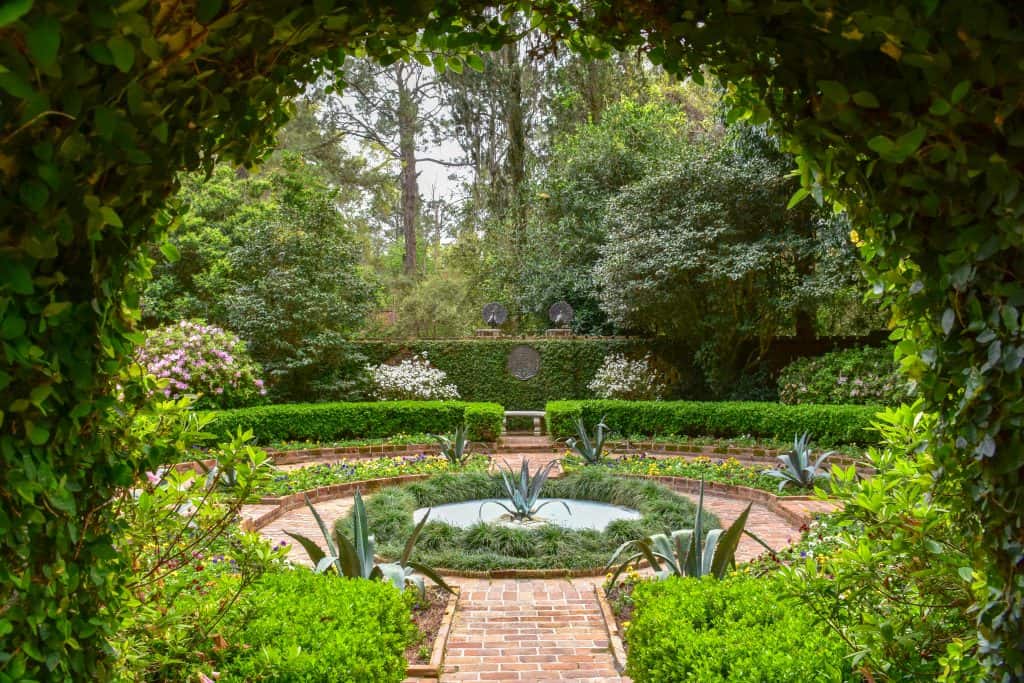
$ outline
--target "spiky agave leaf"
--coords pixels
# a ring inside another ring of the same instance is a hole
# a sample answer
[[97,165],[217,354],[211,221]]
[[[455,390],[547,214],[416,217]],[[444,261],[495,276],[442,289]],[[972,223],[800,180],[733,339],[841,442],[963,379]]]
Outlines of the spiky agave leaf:
[[534,516],[543,508],[548,505],[556,503],[562,504],[565,508],[570,517],[572,514],[571,510],[565,501],[556,499],[546,501],[535,507],[531,509],[530,513],[530,517]]
[[741,536],[743,535],[752,504],[748,504],[746,508],[729,527],[726,531],[717,538],[716,549],[711,555],[711,561],[709,567],[709,572],[717,578],[722,578],[727,570],[735,565],[735,555]]
[[312,563],[316,566],[325,556],[324,551],[311,539],[301,534],[285,531],[286,534],[295,540],[304,548]]
[[454,589],[448,584],[444,580],[434,569],[420,562],[410,560],[407,566],[425,576],[447,592],[454,593]]

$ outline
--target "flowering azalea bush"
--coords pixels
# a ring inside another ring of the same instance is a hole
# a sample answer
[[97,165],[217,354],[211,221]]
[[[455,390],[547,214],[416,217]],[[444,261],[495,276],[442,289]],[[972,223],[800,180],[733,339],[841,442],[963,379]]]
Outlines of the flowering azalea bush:
[[198,395],[194,405],[199,408],[227,408],[244,406],[260,402],[260,397],[266,394],[259,367],[250,358],[243,343],[237,336],[218,327],[198,321],[183,320],[178,323],[147,331],[145,343],[137,351],[137,360],[149,373],[166,382],[162,390],[165,397],[175,399],[185,395]]
[[588,387],[598,398],[632,400],[653,400],[661,398],[664,392],[664,385],[658,372],[652,367],[650,353],[637,360],[631,360],[622,354],[611,354],[606,357]]
[[374,396],[381,400],[450,400],[459,398],[458,388],[448,380],[445,372],[430,365],[425,355],[417,355],[396,365],[383,364],[369,367],[372,378]]

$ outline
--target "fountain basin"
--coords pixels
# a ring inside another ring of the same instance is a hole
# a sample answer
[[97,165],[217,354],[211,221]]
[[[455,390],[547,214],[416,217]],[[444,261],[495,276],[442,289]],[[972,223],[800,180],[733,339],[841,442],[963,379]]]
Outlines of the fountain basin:
[[[507,511],[495,502],[502,502],[512,507],[507,499],[489,498],[437,505],[431,508],[417,508],[413,515],[414,522],[418,524],[429,509],[431,521],[442,522],[458,528],[468,528],[478,523],[515,525],[530,528],[550,523],[566,529],[603,531],[611,522],[618,520],[639,520],[642,516],[638,510],[594,501],[570,499],[538,499],[537,506],[549,501],[555,501],[545,505],[533,519],[525,522],[514,522]],[[568,513],[562,501],[569,507]]]

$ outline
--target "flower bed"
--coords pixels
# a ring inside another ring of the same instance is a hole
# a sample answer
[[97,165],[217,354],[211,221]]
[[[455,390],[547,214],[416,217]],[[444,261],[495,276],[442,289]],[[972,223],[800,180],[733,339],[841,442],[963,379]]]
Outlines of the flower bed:
[[[618,458],[604,460],[601,465],[617,473],[652,476],[669,476],[720,483],[735,486],[742,486],[756,489],[782,496],[805,496],[814,492],[810,489],[798,488],[790,485],[779,491],[779,480],[763,474],[766,467],[748,467],[732,458],[715,462],[709,457],[699,457],[692,459],[669,457],[653,457],[645,455],[628,455]],[[568,456],[563,459],[563,467],[567,472],[583,468],[582,460],[575,456]]]
[[417,455],[383,457],[309,466],[281,473],[256,490],[259,497],[279,497],[322,487],[359,481],[390,478],[418,474],[431,474],[456,470],[475,471],[486,471],[489,461],[485,456],[473,455],[462,468],[452,466],[446,458],[436,455],[421,454]]

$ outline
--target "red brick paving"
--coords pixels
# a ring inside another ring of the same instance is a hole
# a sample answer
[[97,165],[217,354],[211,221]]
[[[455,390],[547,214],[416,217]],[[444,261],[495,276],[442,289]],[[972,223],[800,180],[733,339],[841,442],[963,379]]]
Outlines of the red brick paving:
[[[564,681],[568,683],[628,683],[629,679],[616,673],[599,607],[592,588],[600,579],[474,579],[454,578],[450,581],[463,589],[448,644],[445,670],[438,683],[470,681]],[[284,539],[293,545],[289,558],[298,563],[309,564],[305,554],[283,531],[287,530],[302,533],[322,544],[322,537],[307,507],[295,509],[262,529],[261,533],[275,543]],[[798,530],[761,504],[753,504],[747,527],[776,550],[798,538]],[[746,508],[747,502],[706,492],[704,501],[706,508],[717,516],[726,527]],[[531,452],[524,454],[500,453],[496,456],[516,468],[525,454],[532,470],[558,457],[559,453]],[[315,505],[328,526],[348,512],[353,501],[348,497]],[[742,538],[736,558],[743,562],[759,555],[764,549],[750,538]],[[828,504],[817,501],[787,501],[784,505],[807,513],[828,510]],[[243,515],[251,518],[267,508],[255,504],[244,509]],[[418,683],[431,679],[407,679],[406,683]],[[682,494],[695,501],[697,496]]]
[[569,681],[577,683],[620,683],[629,681],[616,672],[599,606],[594,595],[594,580],[536,579],[511,579],[493,580],[457,579],[462,594],[447,647],[446,671],[441,678],[442,683],[469,681]]

